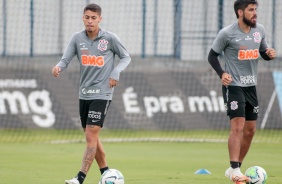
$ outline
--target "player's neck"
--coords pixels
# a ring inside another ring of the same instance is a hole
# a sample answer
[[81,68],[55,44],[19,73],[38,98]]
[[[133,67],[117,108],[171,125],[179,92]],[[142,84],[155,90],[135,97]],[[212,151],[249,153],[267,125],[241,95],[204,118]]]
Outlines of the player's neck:
[[238,21],[238,25],[241,30],[245,33],[249,33],[251,29],[251,27],[247,25],[242,21]]
[[98,28],[97,30],[93,31],[89,32],[91,31],[86,31],[86,35],[87,35],[89,39],[93,40],[98,36],[99,30]]

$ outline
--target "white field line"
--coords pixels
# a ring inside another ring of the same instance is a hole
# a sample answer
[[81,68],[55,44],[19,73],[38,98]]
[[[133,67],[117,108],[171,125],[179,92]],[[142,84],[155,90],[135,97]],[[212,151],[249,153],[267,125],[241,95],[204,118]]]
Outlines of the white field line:
[[[206,143],[227,143],[227,139],[217,139],[199,138],[159,138],[155,137],[157,138],[111,138],[101,139],[102,142],[191,142]],[[54,140],[47,143],[56,144],[60,144],[79,143],[85,143],[85,140]],[[267,140],[253,140],[253,142],[260,143],[268,143],[266,142],[273,143],[279,143],[279,141]]]
[[[106,139],[101,139],[102,142],[211,142],[220,143],[227,142],[227,138],[226,140],[222,139],[213,139],[195,138],[108,138]],[[50,143],[55,144],[75,143],[81,143],[86,141],[84,140],[55,140],[50,142]]]

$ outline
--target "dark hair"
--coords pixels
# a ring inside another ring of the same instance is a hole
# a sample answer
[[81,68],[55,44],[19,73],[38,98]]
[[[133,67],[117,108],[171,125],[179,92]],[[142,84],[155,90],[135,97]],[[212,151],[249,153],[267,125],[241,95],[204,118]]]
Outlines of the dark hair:
[[238,11],[240,9],[244,11],[246,7],[250,4],[253,4],[258,5],[258,4],[257,0],[236,0],[234,3],[234,10],[237,18],[239,18]]
[[92,3],[93,4],[89,4],[85,7],[83,12],[85,13],[88,9],[89,10],[93,12],[97,12],[99,16],[101,16],[102,10],[100,6],[96,4]]

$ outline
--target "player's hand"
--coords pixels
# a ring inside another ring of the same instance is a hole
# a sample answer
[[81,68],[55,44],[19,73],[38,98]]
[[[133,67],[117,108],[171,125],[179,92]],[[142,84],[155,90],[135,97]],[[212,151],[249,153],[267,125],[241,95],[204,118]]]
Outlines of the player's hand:
[[227,86],[232,82],[232,76],[231,75],[227,73],[223,73],[221,78],[222,82],[222,85]]
[[266,49],[266,53],[269,57],[269,58],[273,60],[276,56],[276,51],[272,48],[268,48]]
[[53,76],[58,77],[59,77],[61,70],[62,69],[58,66],[54,66],[52,69],[52,72]]
[[118,82],[117,80],[110,78],[109,82],[110,88],[112,88],[116,86],[117,86]]

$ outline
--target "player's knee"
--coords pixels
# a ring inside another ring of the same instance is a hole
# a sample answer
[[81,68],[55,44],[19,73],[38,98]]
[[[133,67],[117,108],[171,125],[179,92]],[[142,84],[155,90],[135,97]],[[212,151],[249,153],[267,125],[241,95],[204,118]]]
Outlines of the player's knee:
[[237,132],[239,133],[243,131],[245,123],[245,118],[243,117],[234,117],[233,119],[232,117],[230,124],[231,122],[231,130],[236,133]]
[[91,145],[94,144],[96,144],[98,139],[98,135],[97,135],[92,132],[89,132],[87,130],[85,134],[86,142]]
[[253,137],[256,131],[256,128],[254,127],[250,128],[249,128],[244,132],[245,136],[252,137]]

